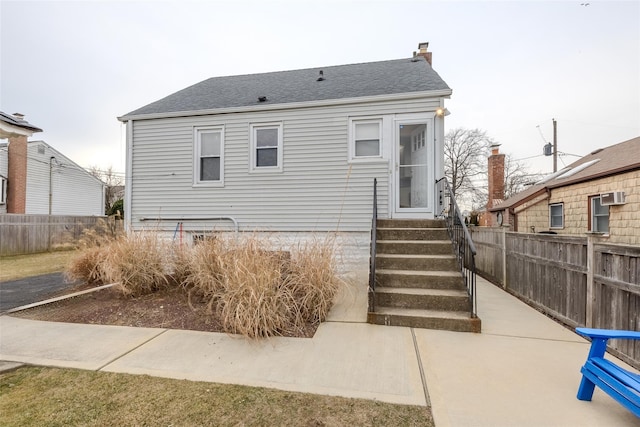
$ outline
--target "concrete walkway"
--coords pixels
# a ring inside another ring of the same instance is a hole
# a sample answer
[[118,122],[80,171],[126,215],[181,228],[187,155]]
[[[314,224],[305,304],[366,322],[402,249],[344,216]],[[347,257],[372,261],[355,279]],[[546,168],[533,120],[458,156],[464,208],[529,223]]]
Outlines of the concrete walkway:
[[483,323],[483,334],[461,333],[366,325],[366,294],[364,274],[354,275],[354,282],[360,285],[345,290],[330,315],[329,321],[321,325],[313,339],[276,338],[255,342],[219,333],[43,322],[0,316],[0,360],[33,364],[149,375],[174,378],[269,387],[285,390],[370,399],[402,404],[431,405],[437,427],[494,426],[640,426],[640,420],[597,389],[592,402],[578,401],[575,397],[580,379],[579,370],[587,356],[588,342],[482,279],[478,279],[479,313]]

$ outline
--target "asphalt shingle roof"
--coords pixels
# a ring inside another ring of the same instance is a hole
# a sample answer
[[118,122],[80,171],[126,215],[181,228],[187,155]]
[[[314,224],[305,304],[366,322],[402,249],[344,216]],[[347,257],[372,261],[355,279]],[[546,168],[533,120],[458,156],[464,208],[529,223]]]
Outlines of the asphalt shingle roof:
[[16,126],[36,132],[41,132],[43,130],[31,124],[24,120],[17,118],[12,115],[0,111],[0,121]]
[[[243,107],[259,105],[282,104],[311,101],[338,99],[428,91],[450,90],[447,84],[431,67],[422,56],[412,58],[364,63],[245,75],[210,78],[131,112],[123,117],[178,112],[188,112],[226,108]],[[324,80],[317,81],[322,69]],[[266,102],[259,102],[259,97],[267,97]]]
[[[640,169],[640,136],[632,139],[595,151],[571,164],[562,170],[553,178],[534,185],[506,200],[502,203],[493,207],[489,211],[499,211],[516,206],[546,189],[552,189],[628,171]],[[590,162],[594,162],[581,170],[579,166]],[[563,174],[578,170],[569,176]]]

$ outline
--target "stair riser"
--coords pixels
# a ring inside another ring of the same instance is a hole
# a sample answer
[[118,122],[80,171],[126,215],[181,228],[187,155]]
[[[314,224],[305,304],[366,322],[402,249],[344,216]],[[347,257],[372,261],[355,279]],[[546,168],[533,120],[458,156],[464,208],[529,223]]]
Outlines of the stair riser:
[[431,229],[409,229],[405,230],[401,229],[390,229],[378,228],[377,231],[376,236],[378,240],[450,240],[446,229],[433,228]]
[[429,329],[444,330],[460,332],[470,332],[479,333],[481,330],[481,324],[480,319],[476,318],[462,319],[434,318],[424,318],[408,316],[390,315],[375,313],[368,313],[368,323],[383,325],[408,327]]
[[442,259],[436,258],[419,259],[413,258],[396,258],[376,257],[376,268],[382,269],[401,270],[424,271],[457,271],[458,267],[455,258],[446,258]]
[[466,289],[462,277],[436,276],[403,275],[399,274],[376,273],[376,286],[411,288],[434,289],[449,289],[453,290],[460,289]]
[[424,220],[416,219],[404,220],[382,219],[377,219],[377,227],[400,228],[446,228],[446,224],[444,220]]
[[423,243],[407,243],[385,242],[378,242],[376,246],[376,251],[380,254],[404,254],[427,255],[449,255],[453,254],[453,251],[451,243],[431,243],[427,242]]
[[413,295],[390,293],[375,293],[375,306],[416,309],[420,309],[444,311],[465,311],[469,312],[471,310],[469,297],[446,296],[424,295]]

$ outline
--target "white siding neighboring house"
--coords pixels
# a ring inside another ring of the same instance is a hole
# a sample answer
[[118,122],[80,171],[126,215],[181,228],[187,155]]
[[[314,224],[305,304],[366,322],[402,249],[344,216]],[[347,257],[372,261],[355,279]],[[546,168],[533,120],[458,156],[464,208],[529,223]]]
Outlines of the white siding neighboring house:
[[433,218],[438,212],[435,180],[443,176],[444,100],[451,95],[451,89],[431,67],[431,53],[426,51],[426,43],[420,45],[420,53],[405,59],[208,79],[120,117],[127,126],[127,184],[125,202],[125,218],[133,230],[151,228],[173,234],[181,221],[184,232],[197,234],[214,228],[232,230],[233,222],[210,220],[215,217],[233,218],[241,231],[270,231],[290,233],[329,231],[352,233],[357,241],[367,241],[371,225],[373,180],[378,179],[379,218]]
[[41,130],[29,124],[18,114],[11,115],[0,112],[0,138],[8,138],[10,143],[0,143],[0,188],[3,192],[0,201],[0,213],[88,216],[97,215],[104,215],[104,183],[43,141],[27,141],[28,136]]
[[27,188],[26,213],[31,214],[43,214],[85,216],[104,215],[104,195],[105,187],[103,182],[43,141],[28,141]]

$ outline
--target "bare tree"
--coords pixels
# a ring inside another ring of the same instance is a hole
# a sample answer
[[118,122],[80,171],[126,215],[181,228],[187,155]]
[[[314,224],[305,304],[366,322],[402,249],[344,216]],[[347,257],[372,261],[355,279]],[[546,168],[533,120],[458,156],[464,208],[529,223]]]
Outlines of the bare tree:
[[541,179],[543,175],[539,173],[529,173],[528,168],[523,162],[513,159],[511,155],[505,155],[505,182],[504,191],[505,193],[504,198],[505,200],[520,192]]
[[477,181],[482,180],[483,176],[486,176],[486,161],[489,147],[494,141],[487,135],[485,131],[478,129],[455,128],[449,131],[445,137],[444,153],[445,161],[445,175],[450,182],[453,193],[463,198],[474,199],[478,191]]
[[91,166],[88,170],[90,174],[101,180],[105,185],[105,212],[108,212],[112,205],[121,198],[121,194],[123,189],[123,184],[124,180],[121,174],[115,171],[111,165],[105,171],[96,166]]

